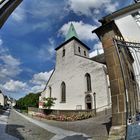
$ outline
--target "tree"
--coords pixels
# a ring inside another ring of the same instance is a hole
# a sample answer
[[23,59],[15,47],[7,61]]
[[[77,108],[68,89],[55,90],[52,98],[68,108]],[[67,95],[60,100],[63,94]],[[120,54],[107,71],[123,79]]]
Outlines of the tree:
[[16,101],[16,106],[14,107],[22,110],[27,110],[29,106],[30,107],[38,107],[39,100],[40,92],[38,93],[30,93],[24,97],[23,97]]
[[56,98],[48,97],[49,98],[44,98],[45,101],[44,106],[45,107],[49,109],[53,106],[54,106]]

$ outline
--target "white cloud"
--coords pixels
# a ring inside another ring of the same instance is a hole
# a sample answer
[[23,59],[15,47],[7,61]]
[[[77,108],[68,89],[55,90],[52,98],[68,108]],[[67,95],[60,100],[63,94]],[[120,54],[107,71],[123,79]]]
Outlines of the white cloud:
[[112,4],[113,3],[111,3],[106,6],[106,11],[110,13],[116,11],[117,6],[119,5],[118,2],[116,2]]
[[38,85],[34,86],[31,88],[31,92],[34,92],[35,93],[43,91],[45,87],[45,84],[41,84],[43,85]]
[[31,81],[32,83],[40,85],[45,84],[46,84],[49,78],[53,71],[52,69],[51,71],[47,72],[41,72],[37,74],[35,74],[33,75],[33,79]]
[[0,47],[3,43],[3,41],[0,37]]
[[33,30],[44,30],[48,28],[48,22],[42,22],[38,23],[34,25],[33,24],[33,28],[32,26]]
[[98,49],[100,50],[95,50],[90,53],[89,54],[90,59],[91,58],[100,54],[104,53],[104,50],[102,49]]
[[57,1],[52,1],[40,0],[42,1],[34,0],[29,0],[21,3],[12,14],[11,16],[11,20],[9,23],[9,24],[11,27],[11,31],[13,31],[13,33],[11,34],[18,35],[25,35],[33,32],[36,30],[40,31],[41,32],[46,30],[47,29],[49,30],[52,25],[56,24],[56,21],[59,21],[63,19],[68,13],[69,12],[65,10],[66,1],[61,1],[55,2]]
[[96,10],[102,9],[106,10],[103,12],[111,12],[115,11],[118,5],[117,2],[113,3],[112,4],[111,0],[87,0],[89,1],[85,0],[68,0],[68,6],[67,4],[68,9],[72,10],[74,13],[88,16],[93,16],[94,12],[95,9],[96,13],[98,12]]
[[23,5],[21,6],[20,6],[13,12],[11,16],[13,20],[15,20],[17,22],[23,22],[26,18],[26,13],[24,7],[23,9]]
[[99,49],[97,50],[102,49],[102,43],[100,42],[96,42],[98,43],[94,44],[93,49],[95,50]]
[[40,50],[38,52],[38,58],[42,60],[42,61],[46,61],[51,60],[55,53],[55,49],[56,45],[54,40],[51,38],[49,38],[48,43],[47,45],[47,43],[42,45]]
[[96,40],[97,38],[98,37],[94,34],[92,34],[92,29],[93,31],[96,27],[97,29],[97,26],[93,26],[89,24],[84,23],[81,21],[77,22],[75,21],[71,21],[63,25],[59,31],[59,34],[63,35],[65,37],[67,33],[71,23],[73,23],[74,26],[79,38],[82,40]]
[[93,50],[89,55],[90,58],[96,56],[96,55],[104,53],[101,42],[99,42],[93,46]]
[[20,68],[20,61],[12,56],[10,55],[5,55],[7,54],[0,56],[0,62],[1,60],[0,69],[0,77],[3,78],[7,79],[13,77],[17,76],[22,70]]
[[8,47],[7,49],[4,45],[3,47],[4,43],[1,38],[0,41],[1,39],[0,43],[1,41],[0,45],[1,43],[0,48],[0,81],[4,82],[5,81],[11,78],[12,77],[14,77],[18,75],[22,71],[20,67],[21,62],[19,62],[21,61],[17,59],[12,56],[9,52]]
[[34,84],[32,87],[31,86],[30,92],[38,92],[43,91],[45,87],[47,82],[51,75],[53,71],[52,69],[51,71],[47,72],[41,72],[33,75],[33,77],[31,81],[30,82]]
[[27,88],[27,84],[20,81],[17,81],[11,80],[7,82],[3,85],[0,86],[5,90],[9,92],[16,92],[20,91],[21,93],[21,91],[26,89]]
[[38,18],[47,18],[48,16],[52,16],[50,17],[55,16],[56,18],[60,18],[65,14],[67,14],[63,12],[65,6],[65,2],[63,1],[56,2],[55,0],[55,2],[51,1],[42,0],[38,2],[38,0],[33,0],[33,2],[32,0],[30,4],[29,8],[30,6],[30,11],[28,11],[33,17]]
[[4,56],[0,56],[0,59],[3,60],[3,61],[5,64],[13,67],[13,66],[17,66],[20,65],[20,61],[17,59],[16,59],[10,55],[2,55]]

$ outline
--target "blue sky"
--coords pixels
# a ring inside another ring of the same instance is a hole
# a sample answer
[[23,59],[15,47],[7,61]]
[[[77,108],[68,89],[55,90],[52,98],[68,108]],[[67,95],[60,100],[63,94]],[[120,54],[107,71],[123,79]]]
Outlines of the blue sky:
[[75,28],[80,39],[82,41],[90,47],[91,49],[90,53],[96,49],[102,47],[96,35],[92,34],[91,31],[100,26],[98,19],[112,12],[131,4],[133,0],[75,0],[24,0],[20,5],[12,14],[8,19],[0,31],[0,87],[4,94],[11,96],[17,99],[31,92],[37,92],[43,90],[46,83],[55,65],[55,51],[54,49],[62,43],[63,43],[69,26],[71,22],[74,24]]

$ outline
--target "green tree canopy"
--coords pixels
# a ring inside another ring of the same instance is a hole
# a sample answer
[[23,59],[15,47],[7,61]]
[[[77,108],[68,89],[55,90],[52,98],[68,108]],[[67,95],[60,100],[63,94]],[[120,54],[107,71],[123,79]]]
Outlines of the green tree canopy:
[[19,109],[24,109],[22,110],[26,109],[25,110],[29,107],[38,107],[39,100],[40,92],[38,93],[30,93],[24,97],[23,97],[16,101],[16,106],[15,107]]

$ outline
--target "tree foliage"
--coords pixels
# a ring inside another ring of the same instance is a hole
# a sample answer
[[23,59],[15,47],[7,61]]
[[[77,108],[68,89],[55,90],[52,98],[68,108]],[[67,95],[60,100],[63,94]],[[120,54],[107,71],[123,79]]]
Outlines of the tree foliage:
[[29,93],[29,94],[24,97],[23,97],[16,101],[16,106],[14,106],[18,109],[27,110],[29,106],[30,107],[38,107],[40,93]]
[[44,106],[45,107],[49,109],[53,106],[54,106],[55,102],[53,102],[57,99],[56,98],[48,97],[49,98],[44,98],[45,101]]

